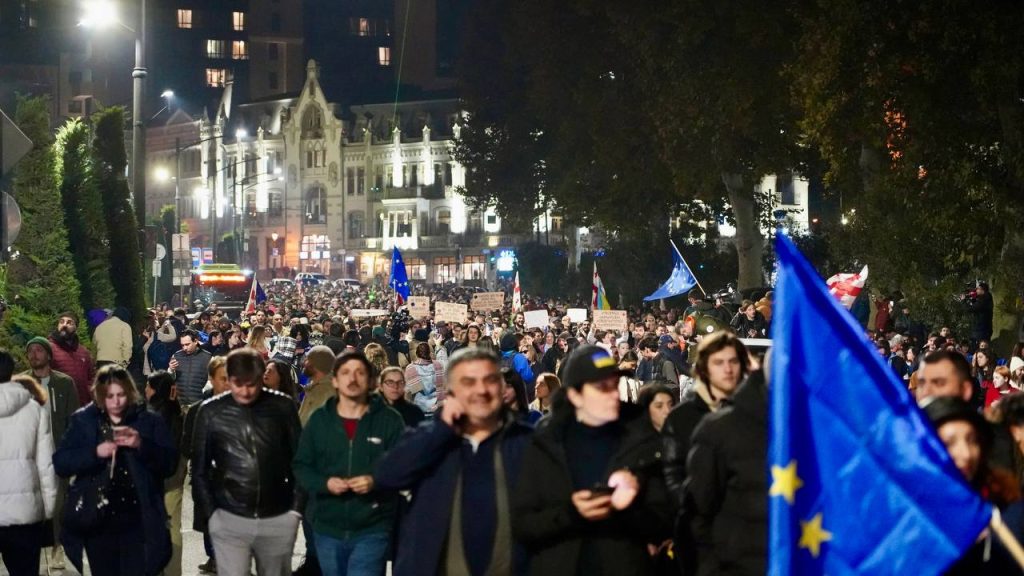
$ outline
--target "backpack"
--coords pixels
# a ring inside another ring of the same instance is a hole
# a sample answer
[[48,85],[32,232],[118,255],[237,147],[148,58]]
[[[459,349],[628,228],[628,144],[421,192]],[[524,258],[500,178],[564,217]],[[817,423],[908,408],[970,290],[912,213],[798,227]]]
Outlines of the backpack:
[[500,371],[510,370],[514,370],[514,362],[515,354],[511,354],[509,355],[502,355],[500,362]]

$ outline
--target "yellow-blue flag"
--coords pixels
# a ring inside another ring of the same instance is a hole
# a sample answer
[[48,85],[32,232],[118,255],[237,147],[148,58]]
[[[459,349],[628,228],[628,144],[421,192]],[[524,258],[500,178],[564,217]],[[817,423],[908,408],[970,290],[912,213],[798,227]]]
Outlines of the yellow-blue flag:
[[770,497],[769,575],[924,575],[941,574],[972,545],[991,517],[991,508],[968,485],[904,385],[883,362],[861,328],[828,291],[823,281],[785,235],[775,239],[779,266],[772,322],[771,413],[769,453]]

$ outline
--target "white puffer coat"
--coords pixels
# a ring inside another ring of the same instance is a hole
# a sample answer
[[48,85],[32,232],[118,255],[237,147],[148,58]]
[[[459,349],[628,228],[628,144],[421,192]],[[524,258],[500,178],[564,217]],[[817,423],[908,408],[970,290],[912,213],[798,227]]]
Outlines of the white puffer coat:
[[12,382],[0,383],[0,526],[10,526],[32,524],[53,517],[57,490],[56,478],[52,462],[54,446],[50,428],[50,417],[49,410],[39,405],[21,384]]

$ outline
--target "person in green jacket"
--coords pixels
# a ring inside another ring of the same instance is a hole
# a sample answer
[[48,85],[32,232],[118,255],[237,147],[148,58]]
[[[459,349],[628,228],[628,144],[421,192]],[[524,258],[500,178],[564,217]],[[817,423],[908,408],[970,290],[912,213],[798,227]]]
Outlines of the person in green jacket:
[[329,576],[383,574],[397,502],[395,494],[375,490],[372,474],[377,461],[397,442],[405,427],[402,417],[377,395],[370,395],[374,367],[362,353],[349,352],[339,355],[334,364],[332,384],[338,394],[312,413],[302,433],[293,468],[302,487],[315,498],[313,527],[315,544],[322,573]]

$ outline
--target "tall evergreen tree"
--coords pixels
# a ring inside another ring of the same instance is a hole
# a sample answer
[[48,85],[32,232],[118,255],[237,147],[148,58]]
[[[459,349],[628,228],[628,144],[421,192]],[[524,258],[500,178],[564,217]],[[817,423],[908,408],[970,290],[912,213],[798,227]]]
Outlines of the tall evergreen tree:
[[137,222],[129,198],[128,184],[124,176],[127,162],[124,140],[125,115],[122,107],[110,107],[96,114],[93,119],[95,134],[93,142],[93,175],[101,195],[106,221],[111,263],[111,282],[114,288],[116,305],[128,308],[136,322],[142,318],[145,308],[145,285],[141,264]]
[[25,341],[33,336],[46,334],[52,330],[60,313],[66,311],[76,312],[81,318],[80,287],[69,250],[63,213],[55,180],[53,142],[50,129],[49,104],[45,97],[19,98],[15,122],[34,144],[33,149],[17,164],[12,191],[21,210],[23,222],[17,241],[12,245],[12,257],[7,270],[6,296],[11,308],[0,331],[0,342],[14,350],[21,350]]
[[78,119],[71,119],[58,130],[54,147],[55,172],[60,191],[68,237],[75,269],[81,285],[81,303],[84,310],[113,307],[114,293],[110,278],[110,254],[100,193],[91,177],[91,161],[88,126]]

